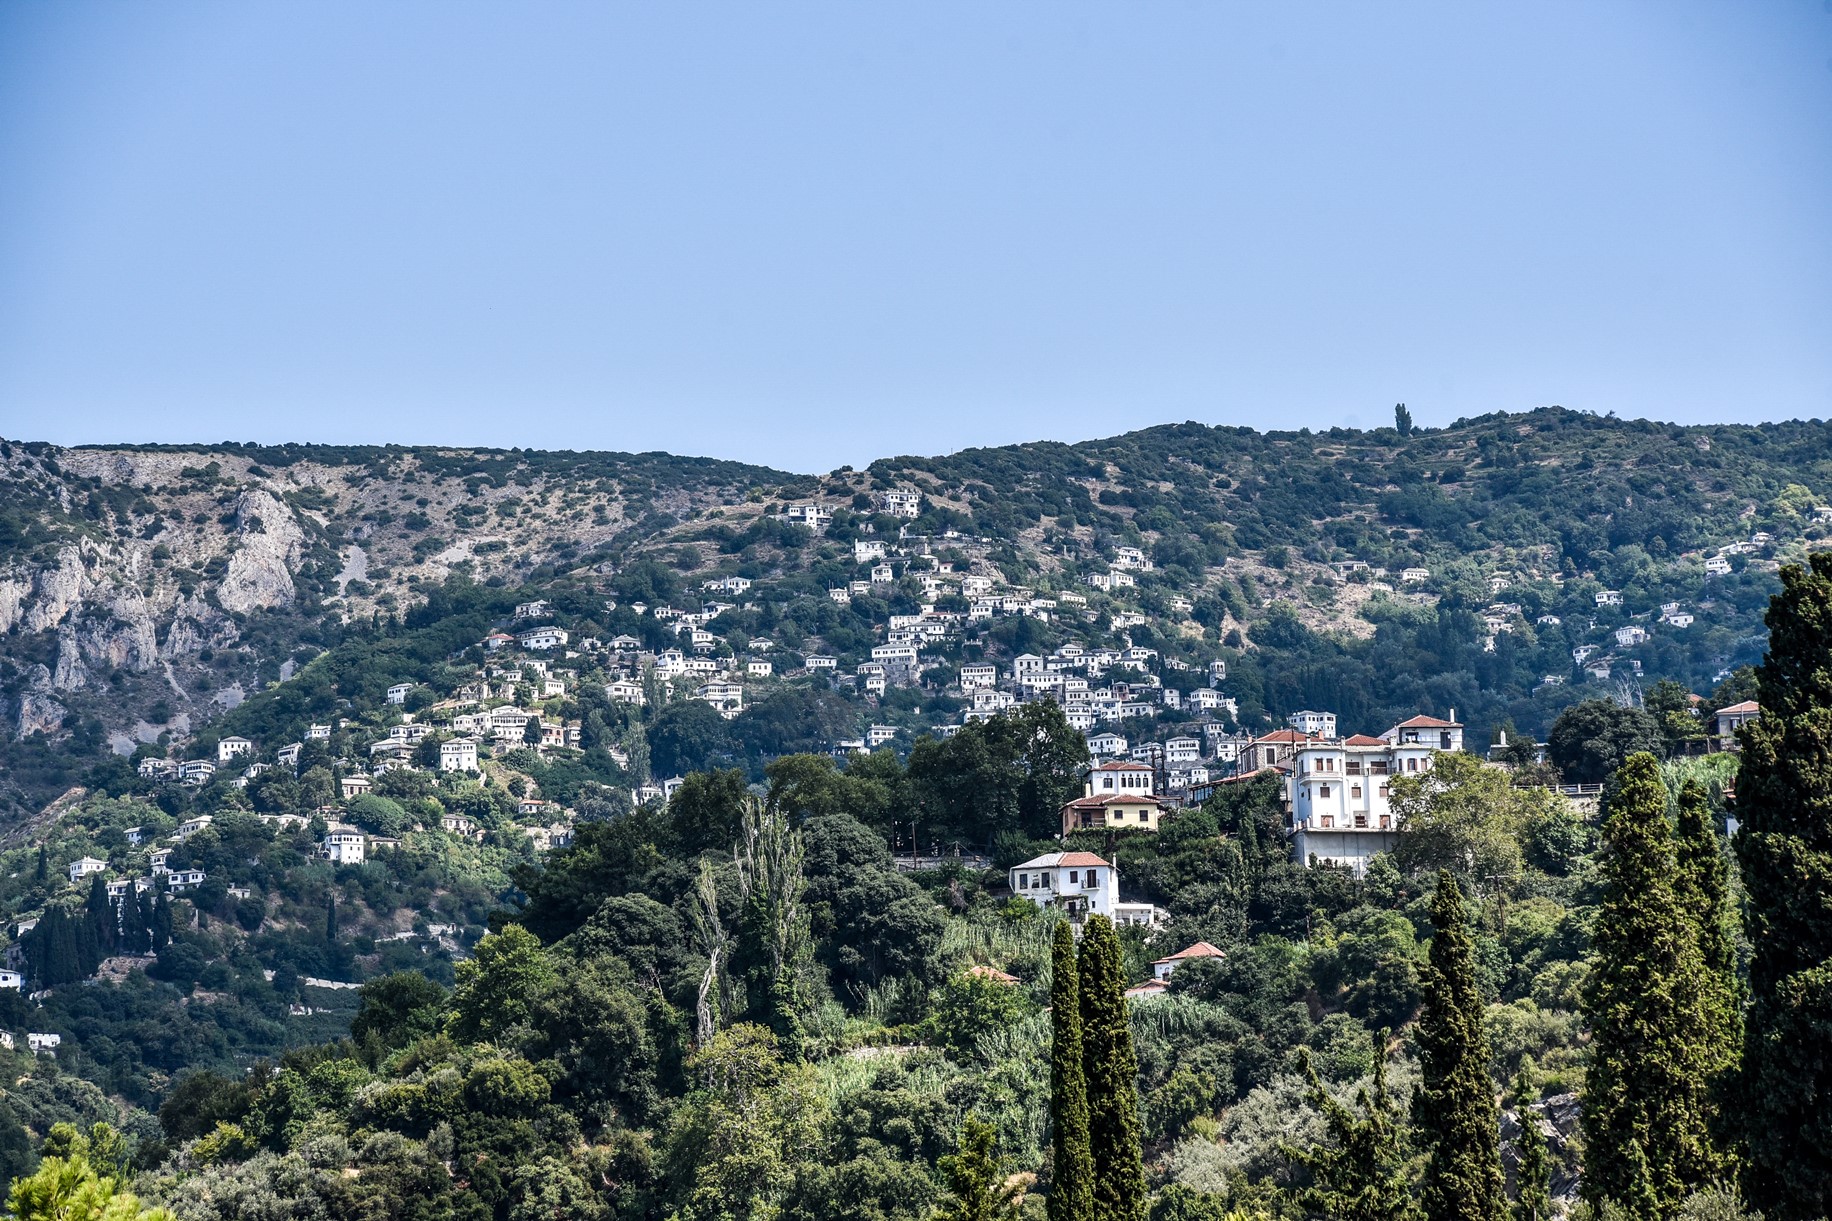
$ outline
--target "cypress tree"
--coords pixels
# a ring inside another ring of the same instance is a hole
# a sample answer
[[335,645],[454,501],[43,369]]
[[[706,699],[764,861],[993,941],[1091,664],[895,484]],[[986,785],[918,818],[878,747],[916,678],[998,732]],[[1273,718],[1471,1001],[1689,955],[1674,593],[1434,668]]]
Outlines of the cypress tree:
[[105,882],[99,873],[93,876],[86,907],[86,916],[93,928],[100,951],[105,956],[115,948],[118,930],[112,901],[108,895]]
[[157,895],[154,903],[152,918],[149,925],[151,934],[151,949],[156,952],[171,942],[173,921],[170,906],[166,895],[162,889]]
[[1538,1095],[1529,1061],[1523,1063],[1514,1083],[1514,1103],[1521,1130],[1517,1145],[1516,1180],[1516,1199],[1513,1212],[1514,1221],[1549,1221],[1553,1214],[1550,1192],[1550,1162],[1548,1142],[1531,1107]]
[[1583,1192],[1594,1207],[1613,1200],[1634,1221],[1652,1221],[1670,1216],[1688,1192],[1689,1174],[1708,1157],[1710,1142],[1699,1079],[1705,973],[1691,916],[1681,908],[1676,859],[1667,819],[1667,795],[1655,756],[1642,751],[1630,756],[1616,775],[1617,787],[1603,824],[1600,872],[1602,895],[1593,932],[1593,961],[1581,1005],[1593,1038],[1582,1102],[1582,1125],[1586,1150]]
[[49,875],[48,866],[48,853],[46,845],[41,844],[38,848],[34,873],[34,881],[42,885],[48,882]]
[[1430,912],[1435,932],[1423,974],[1424,1002],[1415,1035],[1421,1066],[1421,1084],[1413,1098],[1413,1125],[1428,1154],[1420,1200],[1428,1221],[1495,1221],[1505,1213],[1504,1178],[1499,1157],[1499,1115],[1489,1071],[1490,1052],[1484,1026],[1485,1007],[1476,982],[1473,942],[1460,888],[1449,870],[1440,870]]
[[1781,573],[1782,587],[1768,610],[1769,652],[1757,673],[1760,717],[1740,730],[1743,750],[1735,804],[1742,825],[1736,844],[1747,901],[1745,922],[1753,947],[1738,1107],[1744,1159],[1743,1195],[1775,1221],[1795,1221],[1832,1214],[1832,901],[1832,706],[1832,554],[1816,553],[1806,569],[1791,565]]
[[1309,1085],[1308,1101],[1323,1114],[1329,1138],[1309,1151],[1292,1150],[1292,1157],[1309,1170],[1313,1182],[1303,1195],[1307,1209],[1336,1221],[1410,1221],[1415,1215],[1397,1111],[1387,1091],[1385,1075],[1389,1032],[1383,1029],[1378,1038],[1374,1069],[1374,1092],[1371,1097],[1364,1087],[1357,1096],[1359,1115],[1338,1103],[1322,1086],[1306,1049],[1300,1049],[1300,1063]]
[[332,946],[336,944],[338,932],[337,925],[337,911],[334,893],[328,895],[325,932],[325,939],[327,944]]
[[1695,1082],[1713,1137],[1700,1151],[1701,1159],[1683,1170],[1688,1181],[1700,1186],[1721,1180],[1732,1168],[1727,1152],[1735,1142],[1724,1121],[1742,1042],[1742,989],[1738,978],[1727,865],[1703,787],[1689,780],[1679,793],[1676,846],[1677,878],[1682,904],[1690,914],[1702,964],[1702,1027],[1698,1049],[1698,1075]]
[[1087,1079],[1090,1142],[1094,1172],[1092,1221],[1143,1221],[1146,1191],[1142,1164],[1141,1133],[1136,1092],[1137,1065],[1126,1008],[1119,942],[1107,917],[1097,914],[1087,917],[1078,964],[1085,1071]]
[[1080,991],[1074,942],[1067,920],[1057,923],[1052,946],[1051,1016],[1052,1026],[1051,1083],[1051,1115],[1053,1131],[1053,1178],[1047,1202],[1049,1221],[1087,1221],[1094,1213],[1093,1181],[1094,1171],[1089,1133],[1090,1121],[1086,1077],[1084,1073]]

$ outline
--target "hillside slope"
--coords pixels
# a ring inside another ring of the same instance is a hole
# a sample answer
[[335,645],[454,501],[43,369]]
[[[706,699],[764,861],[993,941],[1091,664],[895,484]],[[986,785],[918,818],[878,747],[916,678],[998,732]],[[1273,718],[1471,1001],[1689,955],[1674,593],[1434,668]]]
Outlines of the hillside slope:
[[[392,634],[453,578],[500,592],[498,608],[557,589],[574,598],[572,621],[616,631],[603,600],[696,607],[702,583],[729,574],[755,584],[713,628],[716,657],[834,655],[845,670],[867,659],[893,616],[935,606],[971,618],[959,578],[982,575],[996,594],[1052,603],[1042,614],[1001,614],[924,654],[934,667],[906,689],[840,692],[849,703],[822,714],[836,731],[889,721],[906,735],[959,718],[958,665],[1075,642],[1149,648],[1158,682],[1198,686],[1219,661],[1240,722],[1253,727],[1303,706],[1327,707],[1361,730],[1403,711],[1457,712],[1479,735],[1506,721],[1536,733],[1594,677],[1572,661],[1587,645],[1613,688],[1673,675],[1698,691],[1761,651],[1760,613],[1780,561],[1827,538],[1818,508],[1832,493],[1832,430],[1820,422],[1683,427],[1549,410],[1464,420],[1446,429],[1260,433],[1184,423],[1079,444],[1039,443],[879,462],[817,479],[734,463],[644,455],[385,447],[235,446],[80,448],[0,442],[0,695],[5,699],[4,798],[14,817],[37,808],[100,761],[162,740],[177,745],[325,651]],[[895,540],[917,535],[875,586],[863,542]],[[817,504],[832,516],[818,534],[781,518],[791,504]],[[1123,557],[1131,585],[1090,588]],[[885,511],[896,492],[916,492],[904,516]],[[1165,711],[1148,732],[1169,732],[1179,718]],[[852,586],[847,606],[821,595]]]

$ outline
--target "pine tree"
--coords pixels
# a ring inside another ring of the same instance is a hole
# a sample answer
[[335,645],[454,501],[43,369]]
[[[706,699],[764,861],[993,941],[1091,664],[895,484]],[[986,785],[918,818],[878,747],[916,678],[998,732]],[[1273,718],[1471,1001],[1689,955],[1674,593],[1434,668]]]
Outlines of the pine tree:
[[1137,1066],[1126,1007],[1119,943],[1108,918],[1095,913],[1086,920],[1078,965],[1085,1072],[1087,1079],[1090,1140],[1094,1171],[1092,1221],[1143,1221],[1146,1194],[1141,1151],[1141,1132],[1136,1091]]
[[1424,1001],[1415,1036],[1421,1065],[1421,1084],[1413,1099],[1413,1126],[1428,1155],[1420,1200],[1428,1221],[1494,1221],[1505,1212],[1504,1178],[1499,1158],[1499,1116],[1489,1072],[1490,1053],[1484,1026],[1485,1007],[1476,982],[1473,942],[1461,890],[1449,870],[1440,870],[1430,912],[1435,932],[1424,974]]
[[1582,1007],[1593,1037],[1582,1103],[1585,1154],[1584,1195],[1594,1206],[1610,1199],[1634,1221],[1668,1218],[1689,1191],[1689,1176],[1708,1156],[1710,1141],[1699,1075],[1704,1028],[1705,971],[1691,917],[1681,907],[1675,854],[1667,820],[1667,794],[1653,754],[1632,754],[1617,773],[1617,788],[1605,818],[1600,872],[1602,895],[1592,937],[1593,959]]
[[1386,1088],[1386,1050],[1390,1032],[1382,1030],[1378,1039],[1372,1098],[1364,1087],[1357,1095],[1359,1115],[1338,1103],[1323,1087],[1310,1060],[1308,1049],[1300,1049],[1300,1065],[1309,1085],[1309,1102],[1323,1114],[1328,1138],[1309,1151],[1291,1150],[1292,1157],[1309,1171],[1313,1181],[1303,1200],[1308,1210],[1336,1221],[1411,1221],[1415,1214],[1397,1112]]
[[1047,1203],[1049,1221],[1084,1221],[1094,1215],[1093,1179],[1094,1173],[1089,1131],[1090,1121],[1086,1076],[1084,1072],[1080,990],[1073,937],[1067,920],[1056,924],[1052,947],[1051,1019],[1052,1023],[1051,1088],[1051,1114],[1053,1133],[1053,1177]]
[[1703,970],[1702,1020],[1696,1085],[1702,1107],[1710,1120],[1712,1140],[1701,1150],[1702,1158],[1682,1171],[1689,1182],[1701,1186],[1722,1180],[1733,1168],[1727,1153],[1734,1140],[1724,1121],[1742,1042],[1742,991],[1738,973],[1726,861],[1702,786],[1689,780],[1679,793],[1676,848],[1678,890],[1697,939]]
[[1789,565],[1767,615],[1770,651],[1757,672],[1760,717],[1743,728],[1736,801],[1741,827],[1736,844],[1746,896],[1746,923],[1753,950],[1738,1106],[1746,1199],[1776,1221],[1795,1221],[1832,1214],[1832,905],[1825,898],[1832,889],[1832,711],[1832,554],[1815,553],[1808,569]]
[[1548,1142],[1531,1107],[1538,1095],[1529,1061],[1523,1063],[1514,1083],[1513,1100],[1521,1130],[1517,1143],[1516,1180],[1516,1199],[1513,1211],[1514,1221],[1549,1221],[1553,1214],[1550,1191],[1550,1160]]

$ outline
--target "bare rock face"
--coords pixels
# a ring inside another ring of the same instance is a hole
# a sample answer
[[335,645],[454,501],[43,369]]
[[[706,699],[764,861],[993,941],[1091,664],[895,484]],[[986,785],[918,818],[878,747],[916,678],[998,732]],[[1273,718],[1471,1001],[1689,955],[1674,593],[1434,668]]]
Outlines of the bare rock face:
[[107,608],[107,617],[94,617],[83,622],[78,628],[77,639],[83,657],[90,665],[111,669],[125,668],[137,672],[146,671],[158,663],[158,647],[155,621],[151,609],[138,591],[130,588],[115,598]]
[[30,580],[11,575],[0,579],[0,634],[10,631],[24,620],[26,603],[31,593],[32,587]]
[[74,544],[60,549],[56,566],[41,570],[34,583],[35,596],[25,610],[23,621],[29,631],[41,631],[61,624],[70,613],[81,605],[84,592],[86,573],[80,550]]
[[87,685],[89,676],[74,632],[66,628],[59,636],[59,650],[56,666],[51,676],[50,683],[55,690],[62,691],[80,690]]
[[193,596],[178,603],[164,642],[159,649],[159,657],[168,660],[184,658],[206,647],[220,647],[234,642],[240,636],[237,627],[211,605]]
[[292,575],[304,552],[304,536],[290,509],[264,488],[252,488],[243,492],[237,503],[237,541],[217,593],[218,600],[225,610],[240,614],[292,603],[295,593]]
[[61,729],[66,711],[62,705],[48,694],[52,687],[52,674],[48,668],[41,664],[33,667],[29,681],[29,689],[21,695],[15,737],[22,740],[36,732],[54,733]]

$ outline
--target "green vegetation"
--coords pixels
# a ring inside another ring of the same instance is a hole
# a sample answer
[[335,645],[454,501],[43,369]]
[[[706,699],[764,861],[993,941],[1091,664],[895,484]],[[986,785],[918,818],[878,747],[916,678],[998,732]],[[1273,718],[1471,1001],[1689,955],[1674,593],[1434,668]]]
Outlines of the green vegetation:
[[1824,900],[1832,890],[1832,814],[1823,795],[1828,766],[1824,748],[1827,709],[1832,707],[1832,557],[1816,554],[1809,569],[1789,569],[1769,615],[1770,653],[1758,671],[1763,717],[1742,730],[1744,764],[1738,779],[1738,813],[1745,822],[1736,844],[1748,900],[1747,928],[1755,951],[1749,965],[1750,1005],[1743,1051],[1741,1146],[1748,1163],[1743,1186],[1751,1201],[1782,1221],[1812,1218],[1832,1210],[1832,1037],[1832,914]]

